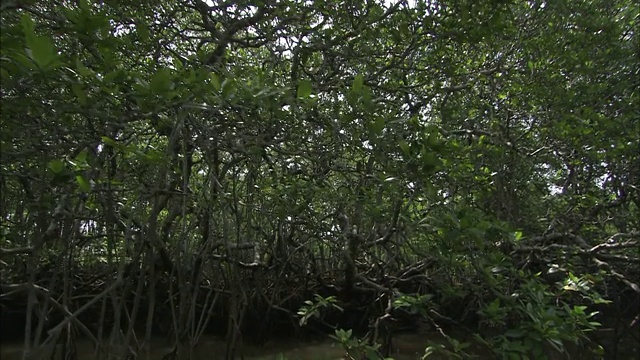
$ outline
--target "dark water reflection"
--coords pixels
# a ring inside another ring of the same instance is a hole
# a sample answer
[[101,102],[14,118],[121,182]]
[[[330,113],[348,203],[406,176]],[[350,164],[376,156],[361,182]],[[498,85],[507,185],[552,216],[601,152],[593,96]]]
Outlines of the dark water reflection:
[[[275,359],[302,360],[327,360],[342,359],[346,353],[341,347],[330,340],[320,341],[300,341],[289,339],[283,339],[276,341],[272,341],[261,347],[244,346],[244,359],[251,360],[268,360]],[[424,352],[428,334],[402,334],[394,338],[394,349],[393,358],[397,360],[409,360],[418,359]],[[225,342],[215,337],[203,337],[198,346],[194,349],[191,359],[197,360],[224,359],[226,349]],[[80,360],[89,359],[93,360],[110,358],[115,360],[122,349],[117,347],[102,350],[100,354],[96,354],[93,346],[89,341],[79,340],[76,345],[76,351]],[[151,343],[138,353],[137,359],[159,360],[171,350],[166,340],[159,338],[154,338]],[[0,351],[0,360],[17,360],[22,359],[22,343],[13,342],[2,344]],[[433,357],[433,359],[445,359],[448,357]],[[50,355],[37,358],[50,358]]]
[[[340,346],[329,340],[323,341],[307,341],[303,342],[290,339],[282,339],[277,341],[273,341],[262,347],[244,346],[244,359],[251,360],[270,360],[275,359],[302,360],[332,360],[343,359],[344,353]],[[394,337],[393,344],[394,349],[392,357],[397,360],[410,360],[419,359],[423,355],[427,342],[444,343],[441,335],[434,331],[427,331],[419,333],[401,334]],[[224,359],[226,348],[224,341],[218,338],[210,336],[202,338],[199,344],[192,353],[191,360],[197,360]],[[89,341],[79,340],[76,345],[78,359],[89,359],[93,360],[106,359],[119,359],[122,351],[116,347],[105,348],[98,354]],[[137,360],[158,360],[171,351],[167,341],[160,338],[154,338],[148,346],[138,352]],[[22,344],[15,342],[10,343],[3,343],[0,349],[0,360],[15,360],[22,359]],[[574,359],[587,360],[600,358],[591,354],[585,349],[572,348],[571,355],[549,354],[548,359]],[[466,350],[479,359],[493,359],[493,355],[485,349],[476,344]],[[429,356],[429,359],[452,359],[452,357],[444,355]],[[50,355],[42,355],[35,357],[37,359],[52,359]],[[55,359],[62,359],[58,355]]]

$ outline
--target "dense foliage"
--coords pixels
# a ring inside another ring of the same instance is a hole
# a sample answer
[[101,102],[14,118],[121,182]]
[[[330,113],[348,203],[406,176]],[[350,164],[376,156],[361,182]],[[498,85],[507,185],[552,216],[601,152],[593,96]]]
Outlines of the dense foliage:
[[[351,1],[337,2],[169,0],[161,1],[4,1],[1,6],[0,207],[3,305],[14,308],[24,298],[26,347],[35,352],[63,339],[121,337],[126,351],[134,351],[141,341],[160,331],[176,344],[173,355],[184,358],[203,333],[217,330],[227,337],[227,358],[238,357],[242,342],[262,342],[275,332],[299,331],[300,324],[323,329],[340,328],[334,335],[356,358],[361,350],[374,358],[388,353],[395,323],[420,318],[443,333],[460,328],[477,335],[473,342],[504,358],[542,358],[543,343],[561,352],[571,343],[589,344],[590,329],[613,328],[613,340],[592,337],[594,350],[614,352],[638,328],[640,208],[640,76],[637,4],[630,0],[490,1]],[[464,353],[466,344],[451,334],[451,346],[428,350]]]

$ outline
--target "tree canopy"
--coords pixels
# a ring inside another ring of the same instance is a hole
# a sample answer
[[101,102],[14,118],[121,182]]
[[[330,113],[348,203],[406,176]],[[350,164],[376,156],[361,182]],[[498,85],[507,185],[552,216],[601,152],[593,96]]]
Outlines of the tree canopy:
[[[0,4],[0,127],[0,210],[3,302],[24,297],[26,349],[34,350],[77,334],[96,340],[119,332],[133,349],[137,338],[163,331],[176,345],[174,355],[184,358],[203,332],[220,330],[227,337],[227,358],[238,357],[242,342],[263,342],[275,331],[294,333],[301,322],[319,328],[353,329],[358,335],[369,332],[370,358],[383,355],[392,332],[388,319],[413,314],[446,333],[450,328],[465,328],[498,357],[539,359],[541,342],[562,351],[571,342],[589,343],[588,334],[601,327],[615,328],[616,338],[594,350],[613,352],[638,326],[640,243],[640,75],[637,3],[628,0],[492,1],[206,1],[200,0],[136,1],[72,1],[7,1]],[[453,334],[447,351],[464,352]]]

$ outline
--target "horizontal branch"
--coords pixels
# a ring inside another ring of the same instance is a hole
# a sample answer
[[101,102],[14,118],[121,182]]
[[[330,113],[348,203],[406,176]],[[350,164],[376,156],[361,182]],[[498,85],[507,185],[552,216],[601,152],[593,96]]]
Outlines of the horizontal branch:
[[11,248],[13,249],[0,248],[0,256],[8,255],[21,254],[31,254],[33,250],[33,247],[23,247],[19,248]]

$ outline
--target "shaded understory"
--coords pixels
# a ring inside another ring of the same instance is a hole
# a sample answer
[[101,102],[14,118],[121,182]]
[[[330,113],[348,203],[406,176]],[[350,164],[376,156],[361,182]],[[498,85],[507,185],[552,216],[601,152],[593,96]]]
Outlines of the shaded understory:
[[[415,296],[428,295],[431,300],[424,304],[425,312],[417,313],[400,307],[389,310],[384,286],[357,282],[349,293],[345,293],[342,282],[328,275],[291,273],[275,278],[269,268],[256,267],[241,270],[241,289],[237,294],[224,283],[201,282],[197,288],[192,288],[195,319],[200,327],[196,330],[185,328],[186,320],[180,319],[179,298],[181,293],[177,282],[170,283],[171,276],[167,273],[157,277],[151,290],[151,278],[145,277],[142,287],[132,273],[118,286],[109,290],[110,285],[118,282],[118,274],[76,269],[73,278],[74,294],[68,304],[71,313],[92,299],[98,299],[94,304],[77,313],[77,319],[65,315],[57,300],[62,296],[55,291],[61,285],[55,285],[45,292],[44,288],[36,287],[41,292],[34,303],[31,332],[39,338],[41,348],[36,347],[36,358],[56,347],[59,357],[65,351],[81,360],[94,352],[105,358],[119,358],[125,355],[137,354],[138,358],[167,359],[178,355],[178,348],[190,342],[195,343],[188,358],[194,359],[227,358],[269,359],[281,353],[291,359],[334,359],[345,354],[345,350],[326,336],[338,328],[353,329],[355,337],[382,344],[381,352],[399,359],[414,359],[423,354],[426,347],[444,345],[432,358],[450,359],[451,339],[470,343],[465,353],[483,358],[499,357],[495,350],[475,338],[474,334],[489,338],[510,329],[487,326],[478,314],[478,294],[448,296],[419,277],[394,283],[395,296],[405,293]],[[640,341],[637,316],[639,301],[637,293],[625,290],[622,284],[611,283],[608,290],[614,302],[593,307],[602,326],[579,344],[565,343],[566,355],[561,355],[543,342],[539,345],[549,357],[555,359],[580,357],[584,359],[625,359],[638,353]],[[23,349],[29,291],[27,286],[21,287],[3,286],[1,326],[4,358],[10,359]],[[297,310],[316,295],[335,298],[341,310],[329,307],[323,309],[304,326],[300,326]],[[38,274],[42,284],[51,283],[52,272],[45,269]],[[86,332],[90,332],[101,345],[97,348]],[[606,353],[600,356],[593,353],[600,345]],[[129,350],[123,349],[123,343],[128,343]],[[120,312],[119,320],[113,316]]]

